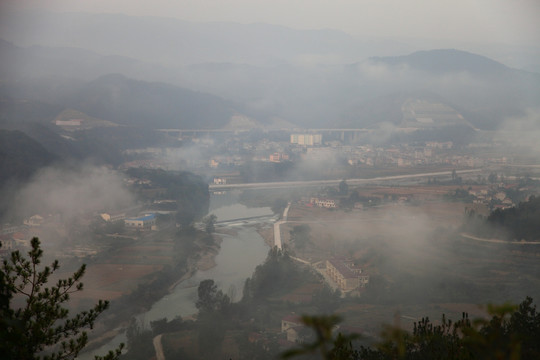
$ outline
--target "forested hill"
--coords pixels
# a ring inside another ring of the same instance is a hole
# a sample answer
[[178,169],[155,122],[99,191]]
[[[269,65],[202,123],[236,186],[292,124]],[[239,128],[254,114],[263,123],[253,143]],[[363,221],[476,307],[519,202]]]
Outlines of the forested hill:
[[488,223],[497,227],[501,227],[507,231],[513,239],[520,240],[524,239],[529,241],[536,240],[540,240],[540,197],[531,196],[527,202],[520,203],[517,207],[501,210],[502,209],[497,209],[491,213],[487,219]]
[[[202,177],[186,171],[174,172],[157,169],[131,168],[125,172],[131,177],[141,179],[150,180],[151,186],[154,190],[159,190],[159,197],[166,199],[172,199],[176,201],[176,221],[184,225],[189,225],[195,220],[199,219],[208,213],[209,205],[209,187]],[[144,188],[142,192],[138,195],[143,196]]]
[[213,95],[196,92],[162,83],[138,81],[116,74],[101,77],[83,87],[69,99],[69,106],[93,116],[121,124],[143,126],[153,128],[219,128],[225,125],[238,108],[235,104]]
[[374,62],[383,63],[393,66],[406,65],[412,68],[427,72],[442,74],[456,72],[466,72],[477,75],[494,76],[499,77],[505,74],[509,74],[513,72],[519,72],[508,67],[487,57],[463,51],[452,49],[438,49],[427,51],[418,51],[405,56],[389,57],[374,57],[370,59]]
[[[375,115],[380,121],[388,116],[399,119],[401,118],[400,110],[408,97],[414,100],[427,100],[443,103],[452,108],[477,128],[486,129],[494,129],[509,118],[523,116],[525,108],[534,108],[539,105],[540,75],[508,67],[500,63],[483,56],[453,49],[437,49],[426,51],[419,51],[405,56],[389,57],[373,57],[364,62],[350,66],[347,70],[350,77],[357,77],[379,71],[385,74],[388,80],[375,82],[383,91],[372,98],[360,101],[347,113],[344,120],[350,126],[363,126]],[[396,96],[388,97],[393,94],[406,94],[405,99]],[[387,108],[394,109],[391,113]]]
[[40,168],[51,164],[59,158],[45,149],[45,147],[21,131],[0,130],[0,188],[9,181],[23,181],[27,179]]
[[0,129],[0,220],[14,204],[16,191],[32,177],[39,169],[52,164],[61,159],[46,149],[42,144],[23,132],[18,130],[6,130]]

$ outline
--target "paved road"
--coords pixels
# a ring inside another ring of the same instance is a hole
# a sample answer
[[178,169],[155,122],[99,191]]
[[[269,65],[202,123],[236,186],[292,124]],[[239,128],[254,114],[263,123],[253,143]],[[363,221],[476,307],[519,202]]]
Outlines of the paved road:
[[274,223],[274,247],[275,245],[278,249],[282,249],[282,243],[281,238],[280,227],[283,222],[281,220]]
[[274,246],[278,246],[278,249],[282,249],[282,245],[280,227],[283,223],[287,222],[287,218],[290,206],[291,206],[291,202],[289,202],[283,213],[282,220],[277,221],[274,225]]
[[[208,185],[210,190],[219,190],[249,188],[264,188],[269,189],[273,188],[294,187],[306,186],[335,185],[339,184],[343,179],[337,180],[323,180],[301,181],[268,182],[264,183],[223,184],[221,185],[212,184]],[[412,174],[388,176],[358,179],[348,179],[346,180],[349,185],[354,185],[393,180],[401,180],[448,175],[451,176],[451,171],[438,171],[440,172],[435,172]],[[470,170],[459,170],[455,172],[458,174],[466,174],[480,172],[484,169],[472,169]]]

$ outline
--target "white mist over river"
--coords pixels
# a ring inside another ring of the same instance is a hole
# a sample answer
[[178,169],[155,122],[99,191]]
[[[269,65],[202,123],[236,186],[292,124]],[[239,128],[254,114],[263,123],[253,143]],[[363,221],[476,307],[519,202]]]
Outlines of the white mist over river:
[[[164,318],[171,320],[178,316],[187,317],[196,314],[197,310],[195,306],[198,284],[204,279],[213,279],[218,287],[225,293],[231,295],[234,302],[240,300],[245,279],[251,277],[257,265],[261,264],[265,259],[269,249],[262,237],[258,234],[254,225],[264,223],[270,223],[274,220],[272,211],[269,207],[250,208],[238,203],[238,193],[229,192],[221,195],[211,195],[209,213],[213,213],[218,217],[218,221],[227,221],[257,217],[257,219],[241,220],[224,225],[220,225],[237,231],[236,235],[229,235],[219,234],[223,239],[219,252],[215,259],[216,266],[206,271],[197,271],[194,276],[178,284],[171,293],[154,303],[150,310],[142,314],[133,314],[149,329],[149,322]],[[122,342],[126,343],[125,333],[122,333],[103,346],[93,351],[79,355],[78,359],[85,360],[93,359],[94,355],[104,355],[107,351],[116,347]],[[216,229],[219,233],[219,225]]]

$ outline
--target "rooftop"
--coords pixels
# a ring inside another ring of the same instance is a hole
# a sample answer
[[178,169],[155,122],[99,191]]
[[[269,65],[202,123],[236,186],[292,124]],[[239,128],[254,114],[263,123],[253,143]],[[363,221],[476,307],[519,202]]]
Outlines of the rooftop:
[[125,220],[138,221],[147,221],[155,219],[156,215],[154,214],[147,214],[141,217],[135,218],[131,218]]

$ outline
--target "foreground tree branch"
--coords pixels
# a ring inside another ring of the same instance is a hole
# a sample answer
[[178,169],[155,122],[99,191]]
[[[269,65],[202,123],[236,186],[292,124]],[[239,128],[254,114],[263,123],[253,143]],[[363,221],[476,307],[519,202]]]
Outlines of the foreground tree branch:
[[[92,308],[69,317],[69,310],[64,306],[70,300],[70,294],[83,290],[83,285],[81,281],[87,267],[83,264],[70,278],[58,280],[54,286],[47,287],[50,277],[60,266],[56,259],[51,265],[39,270],[39,266],[43,255],[39,239],[35,237],[31,241],[31,248],[26,259],[19,251],[12,252],[10,258],[3,261],[0,271],[0,354],[6,359],[40,359],[47,360],[74,359],[88,342],[87,328],[92,329],[95,321],[100,314],[108,308],[110,302],[101,300]],[[111,360],[119,358],[123,345],[103,357],[96,357],[96,359]],[[14,298],[24,298],[24,305],[14,309],[12,302]]]

